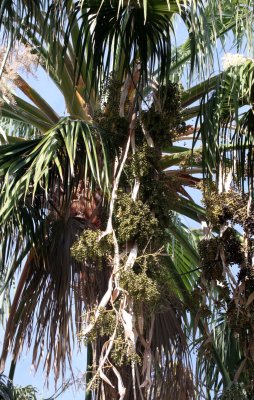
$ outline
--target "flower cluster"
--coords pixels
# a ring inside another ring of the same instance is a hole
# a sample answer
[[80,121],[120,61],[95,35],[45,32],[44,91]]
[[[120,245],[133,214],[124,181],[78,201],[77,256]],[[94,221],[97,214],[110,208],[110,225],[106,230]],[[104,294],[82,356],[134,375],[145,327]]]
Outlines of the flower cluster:
[[247,57],[241,54],[237,54],[227,53],[223,56],[222,61],[222,65],[224,70],[228,70],[226,69],[237,67],[246,64],[247,61],[251,61],[254,62],[254,59],[250,58]]
[[15,106],[15,101],[14,97],[15,89],[20,86],[20,79],[19,74],[25,73],[33,75],[36,68],[38,64],[38,59],[37,55],[33,53],[30,47],[19,44],[9,51],[7,48],[3,47],[0,48],[0,90],[0,95],[1,99],[10,104]]

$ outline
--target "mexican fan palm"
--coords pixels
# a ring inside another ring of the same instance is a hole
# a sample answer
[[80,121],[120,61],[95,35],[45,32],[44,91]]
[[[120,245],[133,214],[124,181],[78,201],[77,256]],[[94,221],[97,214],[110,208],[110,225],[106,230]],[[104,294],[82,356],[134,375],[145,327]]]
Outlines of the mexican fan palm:
[[[191,239],[177,214],[185,215],[200,223],[204,217],[204,210],[192,201],[186,189],[200,182],[194,175],[202,172],[203,150],[174,146],[175,141],[192,139],[194,128],[185,122],[199,114],[199,107],[190,105],[215,89],[220,76],[213,78],[184,91],[179,82],[183,69],[191,75],[198,71],[204,78],[203,60],[212,61],[212,47],[216,39],[245,20],[244,6],[231,3],[226,7],[227,13],[217,15],[213,4],[207,6],[201,2],[135,1],[83,1],[79,2],[2,2],[0,18],[5,47],[1,49],[1,140],[0,155],[1,189],[0,202],[2,274],[3,281],[1,291],[4,302],[10,296],[11,304],[7,321],[1,360],[2,370],[10,349],[15,363],[24,346],[32,347],[35,368],[43,361],[47,376],[53,367],[56,379],[65,371],[65,362],[71,360],[71,348],[77,334],[88,343],[88,389],[93,391],[95,398],[147,399],[194,398],[200,389],[193,382],[184,330],[189,318],[186,309],[187,302],[192,315],[197,311],[190,304],[192,288],[198,276],[199,257],[195,245],[195,238]],[[46,70],[65,100],[67,117],[63,118],[24,79],[24,70],[31,73],[35,65]],[[175,19],[178,14],[189,34],[184,44],[177,47],[173,40]],[[230,385],[231,379],[212,340],[212,355],[225,386]],[[237,24],[230,16],[236,7],[240,16]],[[207,164],[213,172],[217,166],[214,160]],[[199,328],[203,334],[206,327],[200,319]],[[18,279],[15,291],[10,289],[14,279]]]

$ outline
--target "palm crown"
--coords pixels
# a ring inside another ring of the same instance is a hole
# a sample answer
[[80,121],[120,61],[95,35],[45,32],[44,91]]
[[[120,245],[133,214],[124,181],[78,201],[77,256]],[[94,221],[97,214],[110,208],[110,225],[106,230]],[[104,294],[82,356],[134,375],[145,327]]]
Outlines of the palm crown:
[[[240,41],[247,15],[245,6],[232,2],[225,7],[225,13],[216,16],[213,4],[206,5],[201,2],[150,1],[93,1],[52,3],[46,2],[3,3],[0,22],[8,41],[2,54],[1,125],[4,132],[0,149],[1,183],[0,209],[3,269],[2,291],[6,299],[15,275],[18,279],[8,318],[2,355],[2,369],[11,345],[15,363],[26,339],[33,348],[33,362],[37,367],[46,346],[45,368],[48,375],[53,364],[56,380],[70,355],[75,334],[84,336],[93,352],[94,375],[90,382],[97,398],[101,398],[104,389],[109,399],[119,393],[120,398],[169,398],[194,397],[196,389],[193,385],[184,330],[189,318],[185,308],[190,306],[190,313],[202,336],[207,334],[205,315],[196,320],[197,304],[191,305],[191,292],[199,276],[199,259],[195,235],[191,241],[177,213],[201,222],[205,217],[205,211],[191,199],[185,188],[197,185],[200,179],[192,175],[204,172],[211,178],[220,164],[223,176],[231,167],[240,187],[245,172],[241,169],[251,144],[251,111],[240,121],[230,144],[222,129],[231,130],[232,121],[238,121],[237,111],[241,105],[252,103],[252,59],[227,69],[224,73],[206,80],[202,60],[212,60],[216,39],[232,29]],[[62,119],[22,76],[21,67],[29,70],[36,63],[45,69],[64,97],[68,116]],[[223,362],[220,345],[211,338],[212,363],[216,363],[217,381],[228,387],[233,379]],[[176,14],[180,16],[188,31],[188,37],[182,46],[173,45],[174,21]],[[179,83],[182,72],[187,70],[190,77],[197,72],[203,77],[201,83],[184,90]],[[176,141],[192,139],[196,140],[202,139],[202,148],[175,146]],[[188,125],[189,119],[198,116],[200,128]],[[200,373],[211,366],[205,360],[200,367]],[[22,97],[12,92],[14,86],[22,90]],[[251,156],[247,166],[251,185]],[[236,160],[235,151],[241,151],[241,157]],[[85,307],[85,328],[81,323]],[[238,21],[232,14],[238,9]],[[247,79],[238,79],[242,72]],[[232,80],[238,83],[231,89]]]

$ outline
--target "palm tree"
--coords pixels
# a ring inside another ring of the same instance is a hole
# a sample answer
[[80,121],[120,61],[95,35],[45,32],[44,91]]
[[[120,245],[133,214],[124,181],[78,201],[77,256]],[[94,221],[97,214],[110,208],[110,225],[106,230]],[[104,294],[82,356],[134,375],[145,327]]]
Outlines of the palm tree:
[[[204,77],[206,72],[201,57],[211,62],[216,38],[237,27],[237,40],[241,37],[247,14],[245,5],[232,2],[225,6],[225,13],[216,16],[215,3],[151,1],[129,1],[37,2],[4,2],[1,11],[1,25],[7,44],[1,55],[1,121],[2,143],[0,148],[1,182],[0,208],[2,251],[2,293],[5,302],[10,292],[12,298],[1,359],[3,368],[11,347],[14,365],[24,345],[33,346],[33,362],[37,368],[45,353],[45,370],[48,375],[54,366],[56,380],[64,372],[66,360],[70,360],[75,333],[88,342],[88,389],[93,391],[95,398],[194,398],[200,391],[193,381],[185,332],[189,319],[186,304],[195,320],[197,305],[191,306],[191,292],[199,275],[199,257],[194,236],[190,242],[187,231],[177,214],[184,215],[199,222],[205,218],[205,211],[191,199],[186,189],[200,182],[193,174],[202,173],[205,162],[210,173],[218,167],[217,157],[211,157],[211,148],[219,158],[221,150],[216,141],[208,141],[205,115],[211,104],[211,94],[224,76],[215,76],[185,90],[181,89],[179,82],[183,70],[191,76],[197,71]],[[36,63],[45,69],[64,97],[68,116],[63,118],[23,79],[20,68],[29,70]],[[193,140],[194,128],[185,122],[198,115],[201,119],[202,149],[174,145],[175,141]],[[215,341],[211,338],[212,360],[217,366],[224,387],[229,387],[232,381]],[[174,19],[178,14],[189,32],[185,43],[179,46],[173,44]],[[198,324],[201,335],[206,333],[205,321],[199,317]],[[9,288],[17,275],[18,283],[13,296]],[[14,85],[24,93],[22,97],[12,92]],[[202,108],[192,104],[201,100]],[[233,13],[237,9],[238,21]]]

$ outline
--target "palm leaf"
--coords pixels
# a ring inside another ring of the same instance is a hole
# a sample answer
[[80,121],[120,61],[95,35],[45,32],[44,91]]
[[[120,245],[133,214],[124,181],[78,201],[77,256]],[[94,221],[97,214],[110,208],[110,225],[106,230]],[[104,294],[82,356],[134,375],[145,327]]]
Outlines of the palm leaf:
[[253,183],[252,162],[252,149],[253,113],[250,107],[246,112],[242,107],[252,103],[254,65],[251,59],[243,58],[239,65],[229,67],[220,78],[216,87],[211,95],[205,95],[201,103],[201,109],[197,123],[200,127],[196,135],[195,141],[200,137],[202,141],[202,156],[205,163],[204,176],[211,178],[218,165],[220,165],[219,170],[217,167],[217,182],[220,175],[230,168],[233,170],[234,178],[239,186],[242,190],[246,189],[245,182],[246,170],[248,177],[248,186],[252,187]]
[[[25,387],[15,386],[14,387],[13,381],[4,375],[0,373],[0,392],[1,400],[38,400],[37,391],[33,386],[29,385]],[[53,400],[57,398],[65,389],[64,387],[62,390],[58,390],[57,393],[49,398],[45,399],[46,400]]]
[[[5,177],[2,187],[2,201],[4,205],[1,214],[4,222],[8,215],[22,198],[25,199],[28,194],[34,197],[38,190],[43,191],[46,197],[53,184],[52,178],[53,172],[58,175],[59,181],[63,181],[63,174],[64,156],[69,168],[72,176],[78,167],[76,163],[84,157],[83,163],[89,165],[89,171],[85,178],[85,171],[79,168],[77,176],[81,179],[89,179],[90,185],[97,184],[106,193],[109,184],[108,173],[108,163],[107,163],[105,146],[102,138],[97,131],[97,139],[94,130],[80,121],[63,120],[61,123],[52,129],[39,139],[11,145],[5,145],[0,148],[0,168],[1,172]],[[97,140],[103,148],[101,164],[99,165],[97,150]],[[32,184],[32,190],[29,188]]]

